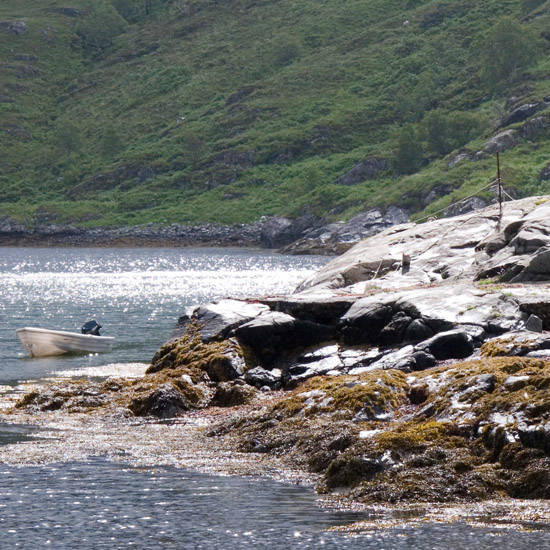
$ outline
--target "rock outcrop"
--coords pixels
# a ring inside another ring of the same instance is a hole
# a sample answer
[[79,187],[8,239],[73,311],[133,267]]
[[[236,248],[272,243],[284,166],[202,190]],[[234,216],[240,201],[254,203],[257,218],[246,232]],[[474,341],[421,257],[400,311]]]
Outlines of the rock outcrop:
[[[515,498],[550,498],[550,455],[548,390],[550,377],[550,279],[550,196],[505,203],[502,214],[496,206],[454,218],[398,225],[369,238],[325,266],[291,295],[216,302],[189,308],[181,317],[171,339],[157,352],[144,379],[119,385],[65,388],[27,395],[18,406],[28,410],[97,410],[115,402],[130,414],[170,418],[198,408],[247,406],[246,413],[210,430],[223,446],[249,453],[259,452],[282,456],[319,476],[319,491],[338,491],[363,502],[469,501],[507,496]],[[274,395],[267,405],[253,409],[258,395]]]
[[404,210],[395,206],[391,206],[384,212],[376,208],[360,213],[347,222],[333,223],[326,225],[321,225],[303,233],[302,237],[281,248],[281,252],[287,254],[340,254],[348,250],[363,239],[381,232],[393,226],[407,222],[409,218],[408,213]]
[[0,30],[13,35],[20,36],[28,34],[28,28],[25,22],[21,21],[0,21]]

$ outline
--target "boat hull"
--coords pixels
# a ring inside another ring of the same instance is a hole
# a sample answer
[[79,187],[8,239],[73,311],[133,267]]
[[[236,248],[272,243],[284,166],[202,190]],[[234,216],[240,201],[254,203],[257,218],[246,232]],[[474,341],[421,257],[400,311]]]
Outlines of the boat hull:
[[28,352],[31,357],[41,357],[66,354],[67,353],[104,353],[112,351],[114,341],[114,337],[98,336],[36,328],[26,327],[15,331],[24,349]]

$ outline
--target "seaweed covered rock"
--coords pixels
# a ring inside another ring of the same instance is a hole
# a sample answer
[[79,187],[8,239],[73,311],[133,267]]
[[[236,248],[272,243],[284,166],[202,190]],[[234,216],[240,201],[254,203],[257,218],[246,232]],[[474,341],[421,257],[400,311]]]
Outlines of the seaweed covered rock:
[[[309,380],[266,409],[233,423],[227,431],[243,451],[286,455],[293,462],[323,475],[318,489],[322,491],[347,491],[351,497],[367,502],[433,502],[466,501],[493,498],[505,495],[516,498],[550,498],[548,468],[550,461],[550,407],[547,400],[547,392],[550,385],[550,362],[518,357],[499,357],[441,366],[409,374],[391,370]],[[345,434],[345,441],[337,445],[338,434]]]
[[189,410],[190,405],[179,390],[171,384],[165,384],[146,393],[142,393],[136,397],[129,403],[128,407],[135,416],[154,416],[162,419],[173,418],[183,411]]
[[538,355],[544,357],[550,357],[550,336],[543,334],[539,334],[529,331],[518,331],[509,333],[487,340],[481,347],[481,354],[486,357],[507,356],[530,356],[534,357]]
[[217,385],[211,400],[210,403],[211,406],[226,407],[235,407],[249,403],[256,397],[256,392],[252,387],[245,384],[233,382],[225,382]]
[[26,394],[16,403],[15,407],[32,413],[63,410],[70,413],[90,411],[105,407],[118,397],[121,391],[127,386],[126,382],[113,380],[102,383],[96,383],[85,380],[76,380],[37,387]]
[[193,379],[198,380],[205,372],[213,382],[221,382],[231,380],[242,376],[246,368],[243,352],[237,342],[230,340],[204,342],[197,330],[188,330],[184,336],[170,341],[160,348],[154,356],[146,374],[159,372],[165,369],[184,369],[191,375]]

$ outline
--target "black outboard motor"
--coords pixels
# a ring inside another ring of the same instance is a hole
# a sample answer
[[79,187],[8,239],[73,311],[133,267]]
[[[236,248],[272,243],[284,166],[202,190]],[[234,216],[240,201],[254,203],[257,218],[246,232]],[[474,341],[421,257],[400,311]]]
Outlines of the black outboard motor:
[[81,331],[82,334],[87,334],[91,335],[100,336],[100,332],[99,331],[102,327],[94,320],[92,320],[87,322],[82,326]]

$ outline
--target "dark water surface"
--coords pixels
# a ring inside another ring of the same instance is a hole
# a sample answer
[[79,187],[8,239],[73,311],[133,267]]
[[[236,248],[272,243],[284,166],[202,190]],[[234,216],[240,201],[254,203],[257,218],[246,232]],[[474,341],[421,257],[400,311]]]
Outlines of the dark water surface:
[[[504,528],[473,527],[464,523],[420,523],[414,526],[384,528],[376,526],[359,534],[328,530],[362,519],[376,520],[381,512],[340,512],[320,507],[318,498],[311,489],[271,480],[207,475],[176,467],[137,468],[95,457],[84,460],[34,466],[0,463],[0,549],[23,548],[86,549],[159,548],[236,550],[242,548],[267,549],[303,548],[312,549],[434,550],[475,549],[527,550],[550,548],[550,532]],[[58,377],[86,377],[131,376],[141,371],[168,336],[186,306],[228,296],[249,296],[290,292],[298,283],[328,260],[314,257],[285,257],[261,251],[205,249],[50,249],[0,248],[0,389],[5,398],[26,380],[37,382]],[[30,326],[76,331],[87,319],[96,319],[104,326],[102,333],[116,338],[113,354],[32,359],[27,357],[14,334],[17,327]],[[40,441],[40,431],[28,426],[0,423],[0,444],[5,449]]]
[[421,525],[415,528],[380,529],[358,534],[327,531],[332,527],[366,517],[365,513],[342,513],[320,508],[312,491],[288,484],[233,477],[216,477],[170,468],[139,470],[93,458],[88,462],[48,465],[40,467],[15,468],[0,465],[0,527],[2,548],[41,548],[72,549],[79,548],[100,549],[145,548],[214,549],[235,550],[241,548],[268,549],[302,548],[307,549],[420,549],[424,550],[509,548],[527,550],[548,548],[549,532],[521,533],[509,530],[473,528],[462,523]]

